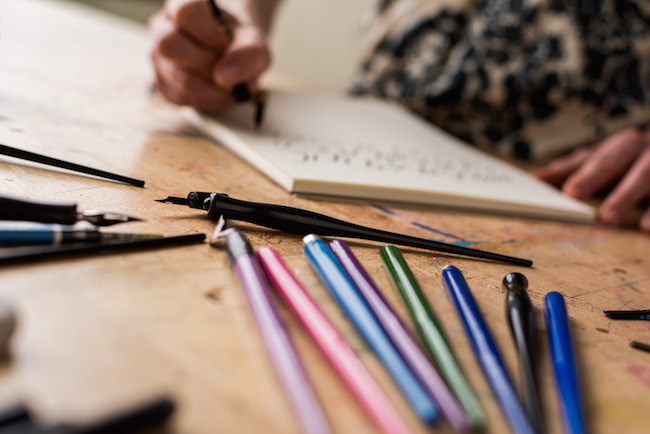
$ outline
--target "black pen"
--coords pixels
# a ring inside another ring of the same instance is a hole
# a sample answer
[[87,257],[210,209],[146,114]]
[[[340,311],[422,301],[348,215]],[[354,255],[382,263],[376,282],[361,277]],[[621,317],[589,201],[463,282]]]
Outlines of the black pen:
[[648,344],[632,340],[628,343],[630,347],[641,350],[646,352],[650,352],[650,345]]
[[145,181],[140,180],[92,168],[74,163],[27,151],[0,144],[0,155],[4,155],[25,160],[82,173],[113,180],[139,187],[144,187]]
[[47,434],[101,434],[124,433],[135,433],[151,429],[162,424],[170,417],[174,410],[174,402],[170,399],[165,397],[161,397],[151,401],[123,411],[96,422],[81,426],[59,427],[47,432]]
[[123,240],[104,242],[82,242],[74,243],[58,246],[47,245],[37,246],[25,246],[0,248],[0,266],[9,263],[31,262],[41,259],[54,259],[63,256],[79,254],[102,253],[108,253],[114,251],[151,249],[154,248],[169,247],[201,242],[205,239],[205,234],[191,234],[181,236],[163,237],[150,239],[125,241]]
[[109,416],[100,420],[81,425],[65,425],[49,427],[41,425],[38,421],[34,421],[25,407],[20,404],[0,412],[0,434],[94,434],[135,433],[149,430],[162,424],[170,417],[174,410],[174,402],[166,397],[161,397]]
[[521,377],[525,399],[525,409],[532,426],[536,433],[544,433],[543,414],[538,391],[537,372],[537,348],[534,312],[527,292],[528,282],[525,276],[519,273],[510,273],[503,278],[502,287],[507,292],[506,299],[506,314],[510,329],[517,348]]
[[610,319],[623,320],[650,320],[650,310],[647,309],[643,310],[631,310],[625,311],[607,310],[602,312]]
[[[246,102],[251,101],[256,107],[256,111],[254,117],[254,121],[255,127],[259,128],[263,120],[265,106],[267,97],[266,92],[262,90],[255,92],[251,92],[248,86],[244,83],[240,83],[232,89],[232,94],[236,101],[241,102]],[[223,29],[229,39],[232,39],[232,32],[230,28],[227,24],[223,13],[217,4],[215,0],[207,0],[208,4],[215,19]]]
[[186,205],[192,208],[207,210],[209,219],[217,220],[222,214],[225,219],[239,220],[302,236],[313,233],[323,236],[344,237],[371,240],[478,258],[488,259],[496,261],[531,267],[532,261],[513,257],[400,234],[379,230],[358,225],[306,210],[274,204],[251,202],[231,198],[224,194],[193,191],[185,198],[171,196],[158,202]]
[[51,203],[30,201],[9,197],[0,196],[0,220],[29,221],[33,222],[52,223],[71,225],[81,221],[85,221],[98,226],[108,226],[120,223],[135,221],[140,221],[140,219],[117,213],[94,211],[77,211],[77,203]]

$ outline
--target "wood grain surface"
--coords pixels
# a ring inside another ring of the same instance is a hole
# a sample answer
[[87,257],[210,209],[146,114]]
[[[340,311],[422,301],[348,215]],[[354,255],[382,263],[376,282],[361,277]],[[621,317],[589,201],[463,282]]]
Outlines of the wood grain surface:
[[[170,195],[183,196],[192,190],[223,192],[237,198],[301,207],[367,226],[533,259],[535,266],[529,269],[403,248],[406,258],[439,317],[488,417],[487,433],[504,433],[508,429],[442,286],[439,271],[450,263],[463,270],[515,381],[518,377],[514,347],[505,318],[501,279],[510,271],[520,271],[529,278],[531,299],[538,313],[543,401],[550,433],[562,431],[542,312],[543,296],[551,290],[565,294],[590,430],[595,433],[646,433],[650,408],[650,354],[628,348],[628,340],[650,341],[650,322],[613,322],[601,310],[650,308],[650,238],[635,231],[467,213],[404,205],[309,200],[290,195],[230,152],[196,133],[168,110],[152,103],[150,93],[149,39],[143,27],[60,1],[12,0],[0,5],[0,143],[147,180],[143,189],[0,156],[0,193],[36,200],[76,201],[80,208],[122,212],[146,220],[115,227],[110,230],[175,234],[210,233],[215,225],[200,211],[153,201]],[[12,359],[0,368],[0,402],[25,401],[44,423],[87,420],[163,392],[177,399],[179,408],[167,430],[176,433],[290,433],[299,430],[265,353],[244,296],[231,271],[224,251],[206,244],[129,253],[100,254],[0,267],[0,297],[15,308],[19,323],[12,345]],[[299,237],[238,223],[256,246],[273,245],[355,349],[416,433],[430,431],[418,422],[390,379],[320,284],[302,254]],[[288,310],[279,305],[334,430],[343,433],[373,433],[375,429]],[[413,327],[382,266],[377,243],[350,241],[350,246],[407,325]],[[443,422],[435,432],[452,432]]]

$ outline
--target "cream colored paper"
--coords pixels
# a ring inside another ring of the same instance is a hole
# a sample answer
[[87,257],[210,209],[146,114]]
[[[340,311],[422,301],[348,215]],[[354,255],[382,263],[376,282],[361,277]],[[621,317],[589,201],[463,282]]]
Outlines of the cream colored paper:
[[593,221],[595,213],[592,207],[567,197],[521,170],[477,150],[393,104],[373,99],[357,99],[334,95],[272,92],[269,96],[262,127],[258,130],[253,126],[254,107],[249,104],[241,105],[215,120],[188,109],[184,112],[187,118],[200,129],[241,156],[286,189],[295,193],[429,204],[536,217],[576,221]]

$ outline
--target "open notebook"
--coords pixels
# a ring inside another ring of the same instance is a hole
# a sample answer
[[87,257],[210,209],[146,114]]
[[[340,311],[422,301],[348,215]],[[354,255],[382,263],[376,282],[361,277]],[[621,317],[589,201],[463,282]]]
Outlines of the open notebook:
[[586,222],[594,219],[594,208],[564,196],[558,191],[514,167],[471,147],[394,104],[373,99],[357,99],[334,95],[272,92],[269,96],[263,126],[258,131],[253,127],[254,106],[243,104],[218,119],[206,117],[191,109],[183,109],[184,116],[202,131],[238,154],[287,190],[296,193],[427,204],[536,217]]

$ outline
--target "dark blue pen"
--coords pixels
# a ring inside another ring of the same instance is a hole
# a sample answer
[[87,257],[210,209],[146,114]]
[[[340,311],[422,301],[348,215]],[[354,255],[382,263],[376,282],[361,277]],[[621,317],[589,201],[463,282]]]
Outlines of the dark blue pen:
[[303,238],[304,251],[311,265],[347,317],[351,321],[370,347],[381,361],[416,413],[424,422],[431,424],[438,418],[438,410],[435,403],[422,386],[396,349],[348,275],[334,254],[324,242],[317,235],[310,234]]
[[129,233],[101,232],[96,228],[81,228],[70,225],[64,225],[48,223],[26,222],[0,222],[0,246],[13,245],[11,246],[26,245],[56,245],[69,243],[82,242],[125,241],[152,239],[161,237],[163,235],[139,233]]
[[520,434],[534,434],[533,429],[518,398],[495,343],[480,312],[471,292],[460,270],[452,266],[446,266],[442,272],[443,284],[459,315],[472,344],[476,356],[508,421],[513,432]]
[[558,392],[560,399],[565,428],[565,432],[575,434],[586,432],[584,415],[573,349],[570,336],[568,316],[563,296],[557,292],[550,292],[545,297],[545,316],[549,343]]

